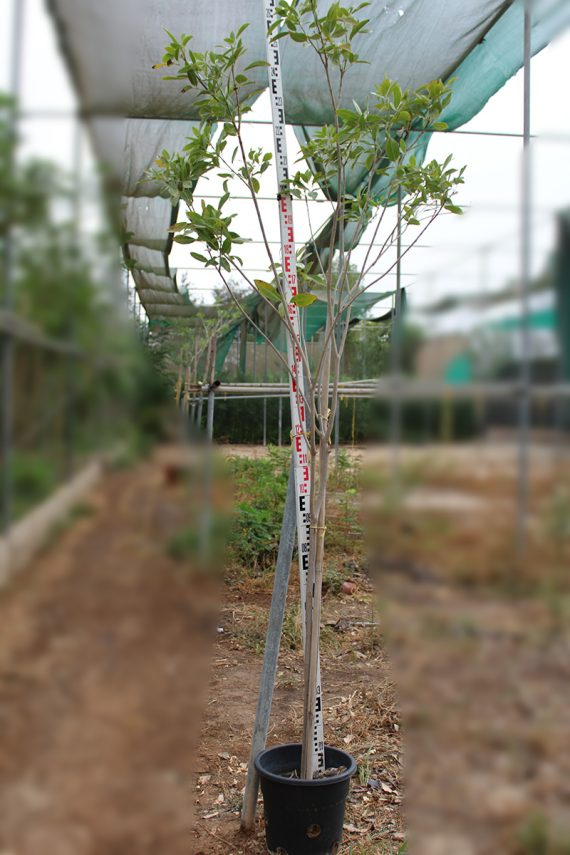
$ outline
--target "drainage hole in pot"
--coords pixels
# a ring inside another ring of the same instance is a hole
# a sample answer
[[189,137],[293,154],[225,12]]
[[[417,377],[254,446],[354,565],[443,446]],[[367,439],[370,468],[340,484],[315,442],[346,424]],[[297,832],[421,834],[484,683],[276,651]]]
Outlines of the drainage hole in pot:
[[307,828],[306,832],[308,837],[312,839],[318,837],[321,833],[321,829],[320,825],[316,824],[310,824]]

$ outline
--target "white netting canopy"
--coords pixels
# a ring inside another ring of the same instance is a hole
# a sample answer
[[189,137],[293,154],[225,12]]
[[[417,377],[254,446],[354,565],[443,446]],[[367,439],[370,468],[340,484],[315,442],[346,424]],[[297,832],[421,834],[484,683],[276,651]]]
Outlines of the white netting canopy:
[[[179,293],[167,262],[171,244],[168,229],[174,218],[169,202],[160,196],[160,187],[144,178],[161,150],[181,151],[196,115],[192,93],[180,93],[180,87],[162,79],[152,66],[161,59],[169,30],[175,35],[191,33],[195,50],[211,49],[245,22],[251,24],[243,35],[249,52],[243,63],[265,58],[264,0],[48,0],[98,155],[117,183],[122,197],[122,215],[126,238],[126,254],[135,264],[133,273],[141,300],[150,317],[175,316],[192,311]],[[346,104],[365,99],[375,83],[389,77],[404,86],[418,87],[436,78],[453,79],[453,101],[443,118],[452,129],[470,120],[521,65],[523,58],[523,0],[374,0],[365,13],[370,19],[369,31],[359,42],[358,51],[368,62],[353,67],[345,85]],[[296,125],[299,137],[330,119],[324,78],[318,73],[317,60],[304,45],[282,41],[284,83],[287,121]],[[561,28],[570,23],[570,4],[565,0],[534,0],[532,53],[541,50]],[[261,87],[266,84],[267,69],[262,66],[249,73]],[[321,0],[325,10],[331,0]]]

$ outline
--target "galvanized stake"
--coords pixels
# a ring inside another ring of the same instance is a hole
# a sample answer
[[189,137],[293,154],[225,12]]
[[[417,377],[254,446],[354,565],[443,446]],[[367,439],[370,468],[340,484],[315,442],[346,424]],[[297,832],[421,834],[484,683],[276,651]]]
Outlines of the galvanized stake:
[[[2,475],[0,518],[0,532],[7,532],[10,526],[12,514],[12,483],[13,399],[14,344],[10,331],[6,330],[0,335],[1,357],[1,383],[0,444],[1,465]],[[9,111],[9,141],[7,153],[7,173],[12,174],[15,163],[15,150],[17,127],[17,112],[19,108],[24,29],[25,0],[14,0],[13,9],[12,54],[10,77],[10,94],[15,101]],[[14,245],[10,218],[11,214],[9,201],[7,214],[7,223],[4,239],[4,262],[3,266],[4,282],[3,307],[8,314],[12,311],[14,299],[13,291]]]
[[[266,447],[267,443],[267,397],[264,397],[263,402],[263,446]],[[268,377],[268,349],[267,340],[264,341],[264,373],[263,379],[266,384]],[[267,305],[264,306],[264,329],[266,336],[268,333],[268,312]]]
[[241,828],[246,831],[253,831],[254,825],[259,783],[254,764],[255,757],[265,748],[275,682],[291,564],[296,532],[295,484],[293,463],[289,472],[288,490],[284,509],[268,626],[252,742],[241,817]]
[[531,46],[532,24],[532,0],[525,0],[524,25],[524,113],[521,210],[521,273],[520,294],[521,316],[521,370],[520,374],[521,388],[519,404],[519,442],[517,498],[516,545],[518,556],[522,557],[526,547],[529,492],[529,452],[530,430],[530,386],[531,382],[530,365],[530,309],[529,296],[531,269],[531,222],[532,172],[530,127],[531,123]]
[[401,372],[401,334],[402,330],[401,319],[401,261],[402,239],[401,219],[402,215],[402,197],[401,188],[398,189],[397,224],[397,251],[396,274],[396,288],[390,352],[391,370],[392,380],[394,384],[394,396],[392,400],[391,413],[392,474],[394,488],[399,491],[400,471],[401,417],[401,401],[400,394]]

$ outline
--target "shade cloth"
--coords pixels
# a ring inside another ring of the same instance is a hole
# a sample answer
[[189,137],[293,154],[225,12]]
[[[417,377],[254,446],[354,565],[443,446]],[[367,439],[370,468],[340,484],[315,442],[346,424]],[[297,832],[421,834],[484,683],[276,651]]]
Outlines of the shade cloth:
[[[145,174],[161,150],[181,151],[197,117],[193,92],[181,93],[179,84],[165,81],[151,68],[161,57],[168,39],[165,30],[193,33],[192,44],[198,51],[214,47],[246,20],[250,25],[243,35],[249,51],[242,64],[265,58],[264,3],[258,0],[46,0],[55,22],[97,154],[116,184],[122,200],[121,216],[127,237],[127,257],[135,263],[134,280],[149,317],[184,315],[189,311],[167,262],[171,244],[168,230],[174,215],[158,184],[145,180]],[[352,68],[343,89],[345,106],[364,102],[374,84],[389,76],[404,86],[416,87],[436,78],[454,77],[454,98],[443,119],[454,129],[472,118],[523,63],[523,0],[380,0],[375,0],[365,12],[370,19],[369,32],[362,37],[358,48],[366,63]],[[317,59],[305,45],[285,39],[282,44],[286,119],[299,125],[298,133],[302,139],[330,118],[325,81],[319,72]],[[532,53],[541,50],[557,32],[570,23],[570,4],[565,0],[534,0]],[[266,85],[266,69],[262,67],[249,72],[258,86]],[[420,153],[425,153],[429,138],[420,140]],[[321,0],[319,7],[325,10],[333,0]],[[363,180],[362,174],[354,174],[354,186]]]

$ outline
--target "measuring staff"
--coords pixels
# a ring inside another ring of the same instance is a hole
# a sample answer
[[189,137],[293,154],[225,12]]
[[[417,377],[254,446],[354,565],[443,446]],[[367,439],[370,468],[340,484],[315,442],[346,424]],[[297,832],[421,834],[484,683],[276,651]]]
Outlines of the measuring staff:
[[[267,35],[267,55],[269,67],[269,84],[277,175],[279,188],[278,197],[283,277],[282,284],[290,326],[287,337],[287,354],[290,373],[290,397],[297,520],[303,637],[304,643],[308,632],[305,622],[311,522],[310,493],[310,475],[305,386],[300,347],[300,323],[298,307],[291,300],[298,292],[296,253],[294,232],[292,200],[288,187],[289,178],[279,41],[273,39],[272,31],[276,0],[265,0]],[[313,772],[325,769],[321,682],[319,661],[317,679],[317,689],[313,739]]]

